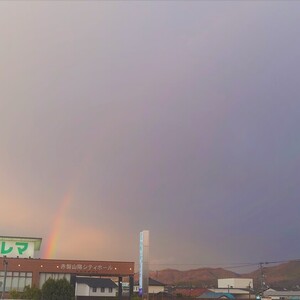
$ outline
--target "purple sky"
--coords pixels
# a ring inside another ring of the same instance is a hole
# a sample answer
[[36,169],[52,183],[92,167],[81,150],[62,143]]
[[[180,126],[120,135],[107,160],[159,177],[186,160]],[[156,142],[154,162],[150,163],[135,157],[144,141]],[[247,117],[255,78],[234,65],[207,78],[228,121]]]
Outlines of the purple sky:
[[71,194],[71,203],[61,217],[57,247],[54,258],[66,258],[138,261],[138,234],[143,229],[150,229],[151,270],[168,267],[188,269],[204,265],[220,265],[299,258],[300,248],[300,200],[300,75],[300,1],[155,1],[151,2],[53,1],[1,1],[0,6],[0,125],[0,187],[1,209],[0,226],[2,235],[41,236],[45,247],[55,226],[64,197]]

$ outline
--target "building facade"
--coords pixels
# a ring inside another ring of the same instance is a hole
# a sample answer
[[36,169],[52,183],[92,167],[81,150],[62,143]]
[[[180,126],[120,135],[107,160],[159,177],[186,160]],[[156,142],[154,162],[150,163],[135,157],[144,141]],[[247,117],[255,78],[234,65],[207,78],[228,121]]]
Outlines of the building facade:
[[224,288],[245,289],[253,289],[253,279],[251,278],[226,278],[222,279],[218,279],[218,288]]
[[26,285],[35,286],[41,288],[48,278],[58,279],[65,278],[75,286],[77,276],[110,277],[108,278],[117,277],[119,282],[118,295],[122,296],[122,284],[123,278],[127,278],[131,285],[130,289],[132,295],[133,289],[134,263],[130,262],[104,261],[67,260],[47,259],[19,258],[8,258],[2,257],[0,260],[0,289],[2,292],[5,283],[5,291],[7,295],[12,290],[22,291]]

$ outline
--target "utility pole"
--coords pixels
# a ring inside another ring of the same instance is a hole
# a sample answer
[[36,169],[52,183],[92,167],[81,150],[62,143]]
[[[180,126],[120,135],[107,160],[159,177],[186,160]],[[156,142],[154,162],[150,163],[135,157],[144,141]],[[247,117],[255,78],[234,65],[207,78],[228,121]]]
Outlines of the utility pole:
[[266,284],[265,283],[265,276],[264,272],[263,267],[264,264],[268,264],[268,262],[261,262],[260,264],[259,262],[260,272],[260,297],[262,298],[263,296]]
[[251,296],[251,280],[249,283],[248,289],[249,287],[249,300],[250,300]]

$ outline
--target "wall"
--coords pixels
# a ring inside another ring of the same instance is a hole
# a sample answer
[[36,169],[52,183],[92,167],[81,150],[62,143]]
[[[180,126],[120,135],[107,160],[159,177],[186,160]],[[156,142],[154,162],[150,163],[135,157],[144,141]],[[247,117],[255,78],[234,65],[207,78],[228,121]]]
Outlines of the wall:
[[149,286],[149,294],[154,294],[162,292],[164,292],[164,286]]
[[249,278],[226,278],[224,279],[218,279],[218,288],[229,288],[227,287],[234,288],[249,289],[249,284],[251,289],[252,287],[253,289],[253,279]]
[[93,292],[93,289],[87,285],[82,283],[76,283],[75,294],[75,296],[92,296],[111,297],[115,297],[117,293],[117,289],[113,288],[111,293],[110,291],[109,293],[109,288],[105,288],[104,292],[101,292],[101,288],[97,288],[97,292]]
[[[164,286],[149,286],[149,294],[153,294],[154,292],[154,294],[162,292],[164,292]],[[136,294],[139,290],[139,286],[134,286],[134,290],[133,290]]]
[[85,284],[80,284],[76,283],[75,290],[75,296],[88,296],[89,294],[89,286]]

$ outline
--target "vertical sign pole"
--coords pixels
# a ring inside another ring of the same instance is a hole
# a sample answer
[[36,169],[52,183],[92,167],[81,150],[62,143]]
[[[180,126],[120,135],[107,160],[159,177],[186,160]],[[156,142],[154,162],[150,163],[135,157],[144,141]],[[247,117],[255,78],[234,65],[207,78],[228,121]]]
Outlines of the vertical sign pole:
[[121,300],[122,300],[122,277],[119,277],[118,280],[118,299]]
[[131,300],[133,296],[134,284],[134,276],[129,276],[129,300]]
[[143,230],[145,231],[140,232],[140,261],[139,268],[140,266],[139,283],[139,294],[142,298],[144,300],[148,300],[149,296],[148,288],[149,282],[149,231],[147,230]]

